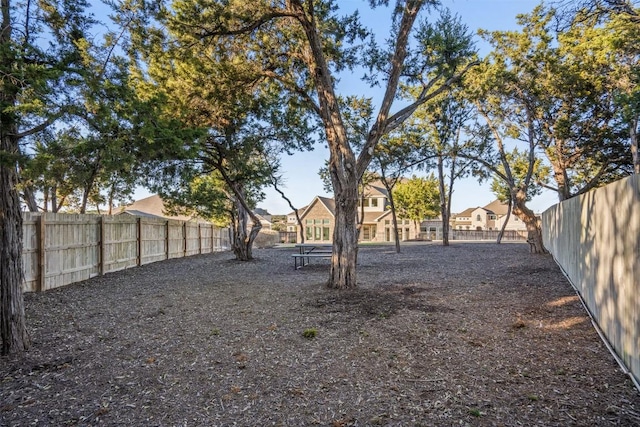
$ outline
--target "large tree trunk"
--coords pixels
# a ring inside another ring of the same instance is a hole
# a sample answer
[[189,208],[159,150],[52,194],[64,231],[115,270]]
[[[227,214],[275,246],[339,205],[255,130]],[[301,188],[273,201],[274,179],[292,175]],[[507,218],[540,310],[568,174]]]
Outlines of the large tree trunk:
[[356,274],[357,254],[358,248],[357,243],[357,227],[356,220],[357,216],[358,184],[358,179],[346,180],[345,185],[339,186],[334,185],[335,201],[335,226],[333,236],[333,251],[330,272],[330,277],[327,283],[328,288],[341,289],[352,288],[356,287],[357,282]]
[[232,248],[237,260],[246,261],[253,259],[252,252],[253,243],[259,232],[262,226],[260,222],[256,218],[252,216],[253,223],[251,229],[248,231],[248,223],[250,212],[247,211],[244,204],[236,200],[236,214],[235,223],[233,230]]
[[540,220],[536,216],[533,211],[526,206],[526,193],[522,190],[516,190],[514,195],[512,195],[514,204],[513,213],[524,222],[527,228],[528,236],[527,240],[531,247],[531,252],[539,254],[547,254],[548,252],[543,244],[541,226]]
[[18,142],[9,135],[4,123],[2,123],[0,147],[0,152],[5,161],[0,162],[0,312],[0,336],[2,340],[1,354],[5,355],[14,352],[26,351],[29,347],[30,341],[26,327],[23,295],[22,246],[22,220],[19,195],[16,189],[17,177],[14,166],[6,159],[18,154]]

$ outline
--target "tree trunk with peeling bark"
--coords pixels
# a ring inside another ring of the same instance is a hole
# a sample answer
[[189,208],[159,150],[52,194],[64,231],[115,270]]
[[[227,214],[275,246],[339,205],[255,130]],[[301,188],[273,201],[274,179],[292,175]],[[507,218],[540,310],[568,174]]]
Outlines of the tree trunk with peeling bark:
[[9,159],[18,154],[18,142],[12,137],[3,120],[1,131],[0,152],[0,309],[0,334],[2,341],[2,355],[29,349],[30,341],[26,326],[22,285],[24,280],[22,266],[22,220],[19,196],[16,189],[17,179],[14,165],[9,165]]
[[544,246],[542,236],[541,224],[540,220],[531,209],[526,206],[526,194],[521,189],[513,195],[513,213],[526,224],[528,235],[528,242],[531,246],[532,253],[541,254],[547,254],[548,252]]
[[[234,188],[234,193],[236,194],[235,207],[236,212],[234,217],[232,242],[231,243],[232,249],[237,260],[246,261],[253,259],[252,254],[253,243],[262,227],[258,217],[250,211],[243,197],[244,193]],[[248,224],[250,218],[252,222],[251,228],[248,232]]]
[[[357,211],[358,189],[357,184],[358,180],[353,178],[354,185],[343,185],[339,182],[334,184],[335,204],[335,225],[333,237],[333,249],[331,266],[330,271],[330,277],[327,283],[327,287],[338,289],[352,288],[356,286],[356,271],[358,244],[357,237]],[[335,174],[332,172],[332,178],[336,180]]]

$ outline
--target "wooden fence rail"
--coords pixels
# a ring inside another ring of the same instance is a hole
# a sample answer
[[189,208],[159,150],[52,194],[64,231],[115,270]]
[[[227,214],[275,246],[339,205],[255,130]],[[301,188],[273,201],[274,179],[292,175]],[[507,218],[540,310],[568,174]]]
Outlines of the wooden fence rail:
[[126,215],[109,216],[43,213],[23,213],[23,267],[25,276],[24,291],[29,292],[49,290],[110,272],[168,259],[228,250],[230,246],[228,229],[222,229],[212,224],[130,216]]

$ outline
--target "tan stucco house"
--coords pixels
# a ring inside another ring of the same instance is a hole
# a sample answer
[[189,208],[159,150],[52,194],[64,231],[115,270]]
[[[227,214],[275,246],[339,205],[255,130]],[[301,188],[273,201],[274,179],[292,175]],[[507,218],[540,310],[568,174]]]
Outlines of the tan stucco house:
[[[452,225],[452,229],[459,230],[500,230],[507,218],[508,204],[503,203],[496,199],[489,204],[483,207],[468,208],[453,217]],[[505,230],[526,231],[526,225],[518,218],[511,213]]]

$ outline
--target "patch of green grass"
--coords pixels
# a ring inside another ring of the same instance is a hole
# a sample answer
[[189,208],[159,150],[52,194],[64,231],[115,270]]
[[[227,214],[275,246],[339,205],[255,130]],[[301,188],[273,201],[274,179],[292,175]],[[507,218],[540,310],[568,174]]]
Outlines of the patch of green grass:
[[211,328],[210,335],[213,336],[220,336],[221,334],[221,330],[217,328],[213,328],[212,330]]
[[528,398],[530,401],[537,401],[539,400],[539,396],[535,395],[529,395]]
[[481,411],[477,408],[470,408],[469,410],[469,414],[475,417],[479,417],[482,415]]
[[318,332],[316,328],[308,328],[303,331],[302,336],[307,339],[311,339],[309,340],[316,338]]

